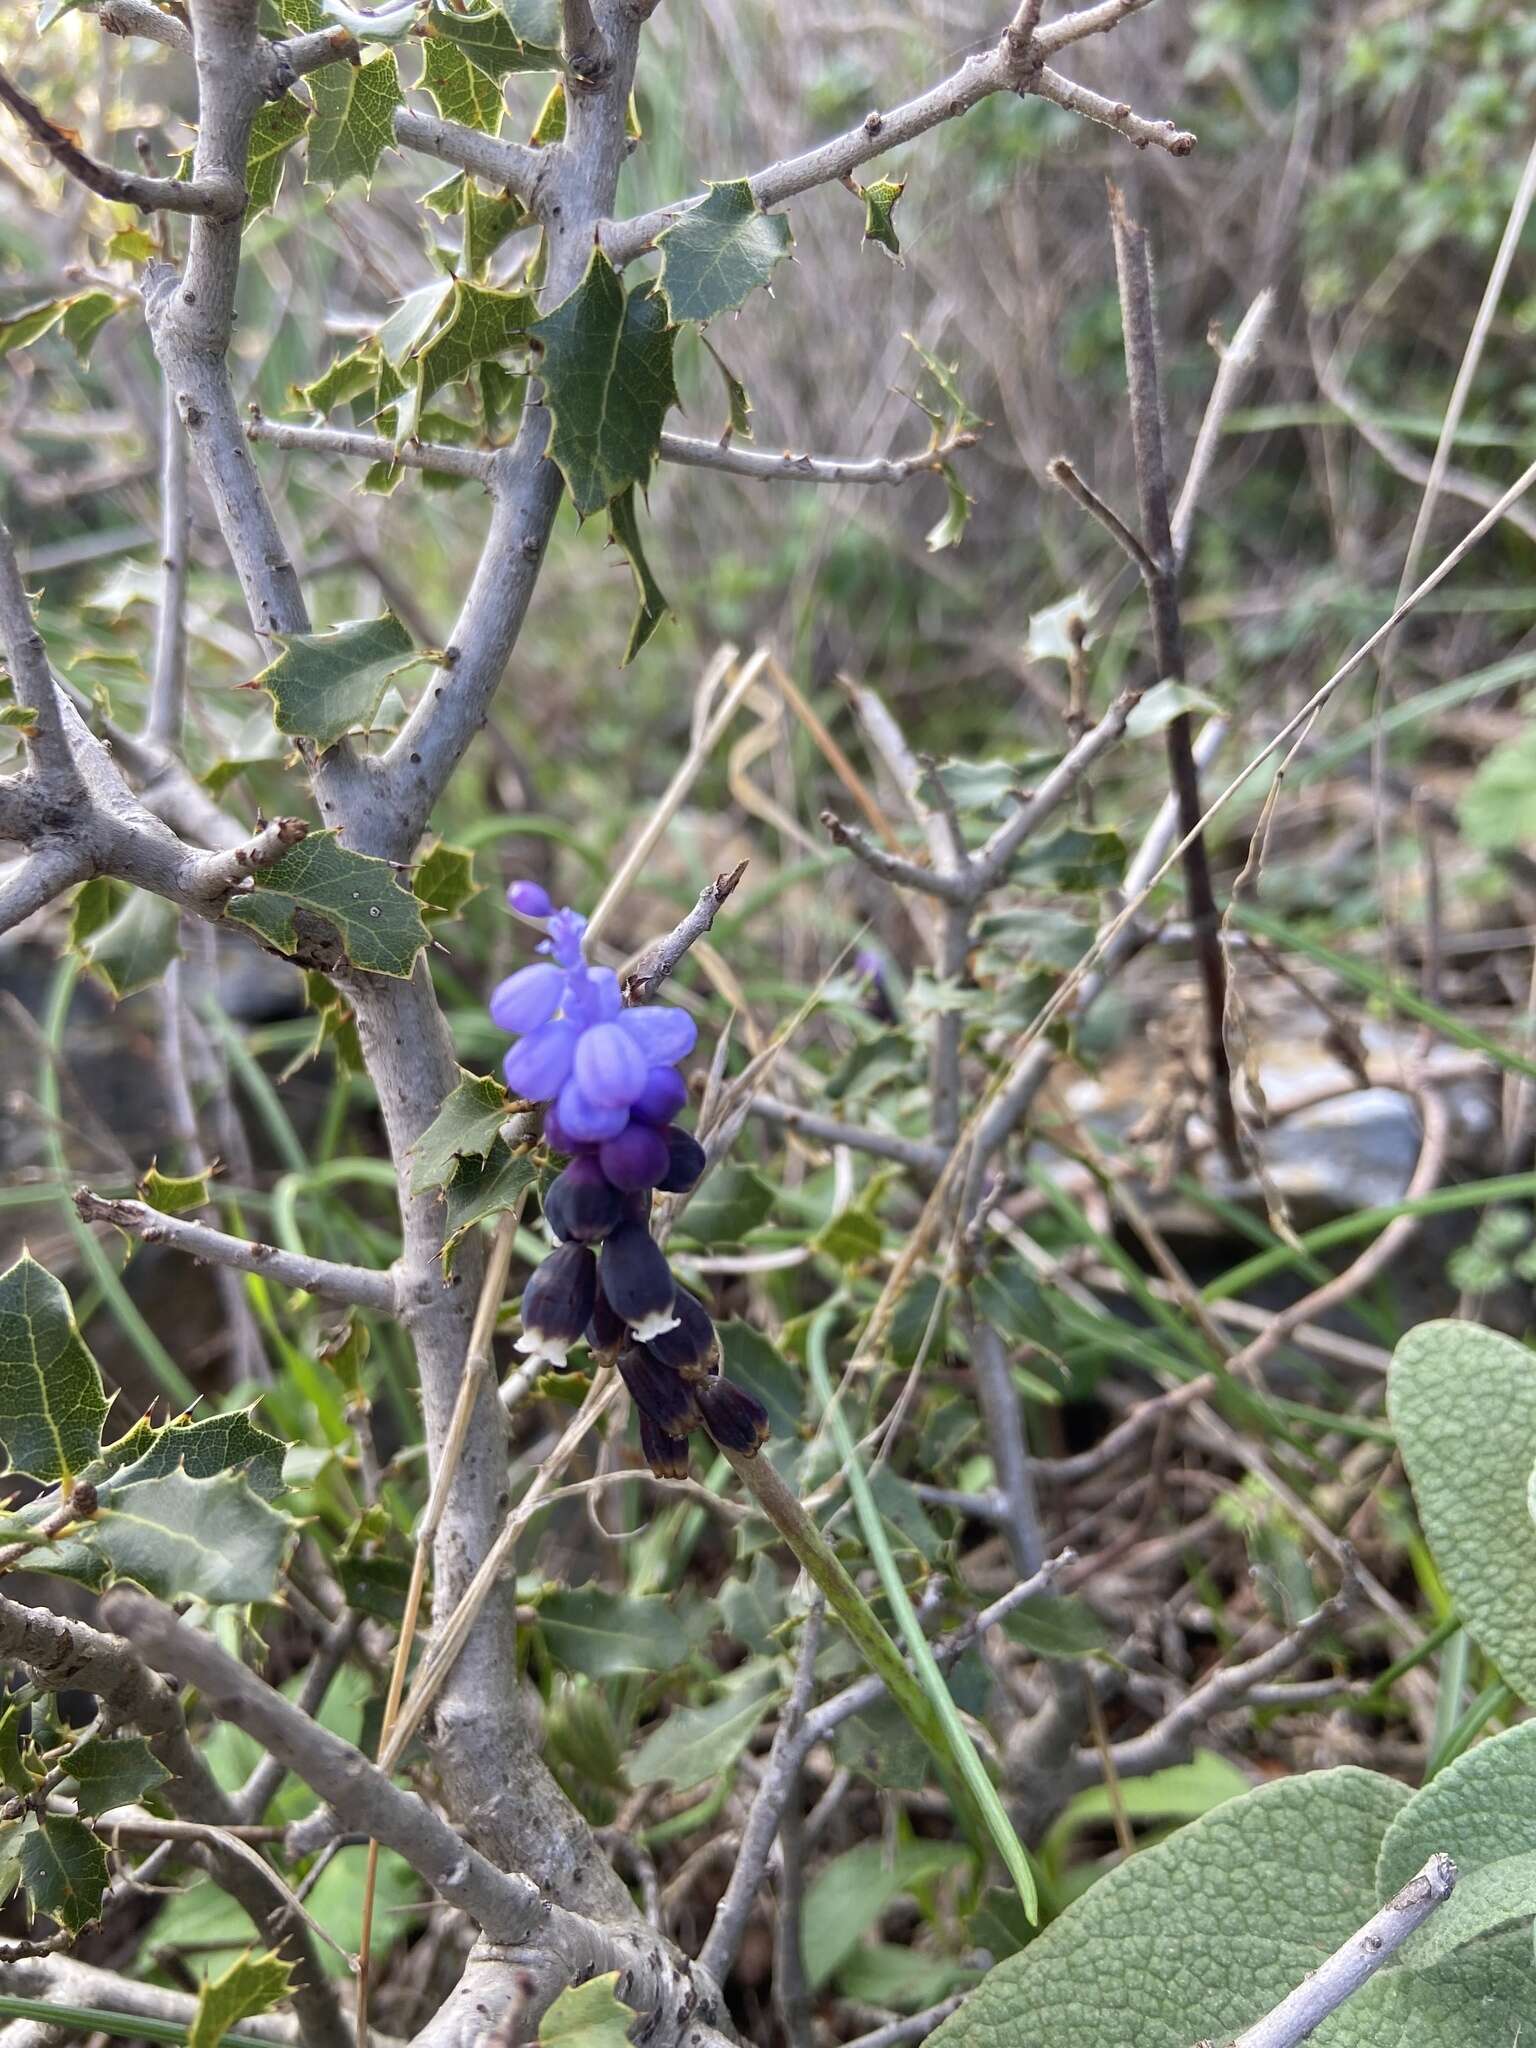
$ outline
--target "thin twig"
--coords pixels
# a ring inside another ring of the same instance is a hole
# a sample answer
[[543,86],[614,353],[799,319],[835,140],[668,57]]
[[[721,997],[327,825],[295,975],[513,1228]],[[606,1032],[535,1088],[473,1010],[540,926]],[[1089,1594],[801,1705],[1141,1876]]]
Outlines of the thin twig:
[[119,171],[94,159],[81,149],[71,134],[56,124],[0,69],[0,99],[69,176],[105,200],[132,205],[144,212],[167,210],[224,221],[239,220],[246,205],[246,191],[237,179],[229,177],[180,180]]
[[652,1002],[693,945],[710,930],[720,910],[735,891],[749,863],[744,859],[733,870],[721,873],[702,889],[694,907],[667,936],[645,949],[623,972],[624,999],[632,1006]]

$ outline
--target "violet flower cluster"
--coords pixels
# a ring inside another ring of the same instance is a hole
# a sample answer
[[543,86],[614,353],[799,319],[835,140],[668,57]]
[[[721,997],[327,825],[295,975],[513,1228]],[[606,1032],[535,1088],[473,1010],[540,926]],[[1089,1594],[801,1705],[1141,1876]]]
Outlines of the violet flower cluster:
[[616,974],[583,958],[586,918],[568,907],[556,910],[540,885],[524,880],[507,891],[511,908],[547,929],[537,949],[545,958],[512,974],[493,990],[488,1009],[497,1027],[516,1036],[502,1063],[508,1087],[521,1098],[545,1105],[542,1131],[550,1149],[570,1161],[544,1191],[544,1213],[557,1246],[531,1276],[523,1297],[520,1351],[564,1370],[571,1345],[584,1338],[597,1361],[616,1365],[639,1411],[641,1447],[651,1469],[661,1476],[686,1476],[689,1433],[702,1425],[721,1447],[751,1454],[768,1435],[767,1414],[753,1396],[721,1377],[715,1328],[702,1302],[677,1283],[648,1226],[652,1192],[688,1192],[707,1164],[699,1141],[673,1121],[688,1099],[679,1064],[692,1051],[698,1032],[688,1013],[669,1007],[626,1007]]

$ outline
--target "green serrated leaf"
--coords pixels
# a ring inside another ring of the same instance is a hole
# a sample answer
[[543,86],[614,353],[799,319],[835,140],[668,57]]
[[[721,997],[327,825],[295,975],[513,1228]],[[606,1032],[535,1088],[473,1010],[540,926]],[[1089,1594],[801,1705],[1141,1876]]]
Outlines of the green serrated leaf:
[[1030,840],[1014,863],[1010,873],[1017,879],[1028,878],[1068,892],[1094,891],[1114,886],[1122,879],[1126,858],[1125,843],[1114,830],[1087,830],[1069,825],[1038,844]]
[[570,1986],[561,1992],[541,2019],[538,2036],[539,2048],[628,2048],[630,2029],[638,2015],[616,1997],[621,1973],[612,1971],[578,1986]]
[[594,249],[581,285],[533,328],[542,349],[541,373],[552,420],[550,453],[566,478],[576,510],[584,517],[601,509],[628,486],[648,484],[666,413],[676,401],[672,362],[673,333],[658,293],[648,286],[627,294],[618,274],[601,250]]
[[91,1737],[71,1751],[64,1762],[68,1776],[76,1782],[76,1807],[82,1815],[93,1816],[140,1800],[144,1794],[167,1780],[170,1774],[151,1751],[147,1742],[140,1737]]
[[[160,1476],[120,1480],[71,1548],[89,1553],[99,1566],[98,1584],[128,1578],[163,1600],[198,1598],[213,1604],[243,1604],[272,1598],[294,1524],[255,1493],[243,1475],[227,1472],[206,1479],[192,1478],[179,1467]],[[46,1550],[28,1558],[33,1569],[50,1569]]]
[[413,891],[422,907],[422,915],[429,924],[455,915],[481,891],[482,885],[474,879],[474,851],[437,840],[418,861],[413,873]]
[[458,1162],[464,1159],[484,1160],[492,1148],[507,1117],[509,1100],[506,1090],[496,1078],[469,1075],[461,1070],[461,1082],[445,1099],[436,1117],[412,1146],[413,1168],[411,1190],[414,1195],[443,1185],[450,1179]]
[[1375,1912],[1375,1863],[1384,1834],[1409,1797],[1405,1788],[1375,1773],[1344,1767],[1287,1779],[1234,1799],[1108,1872],[1024,1949],[992,1970],[962,2008],[930,2037],[933,2048],[1041,2048],[1069,2042],[1074,2048],[1149,2048],[1186,2048],[1201,2037],[1224,2042],[1276,2005]]
[[83,362],[88,358],[92,344],[103,326],[128,302],[116,293],[100,289],[80,293],[68,304],[62,320],[62,332]]
[[256,873],[254,890],[234,897],[224,914],[238,922],[248,923],[280,951],[292,953],[299,942],[294,916],[299,910],[317,915],[335,926],[348,959],[362,970],[403,978],[409,975],[417,954],[430,938],[413,895],[399,885],[389,863],[342,848],[332,832],[312,832],[270,868]]
[[674,1708],[643,1743],[625,1772],[631,1786],[656,1783],[671,1784],[683,1791],[732,1769],[781,1691],[771,1667],[754,1663],[732,1678],[718,1698],[705,1706]]
[[946,364],[919,343],[909,332],[903,337],[923,364],[923,371],[912,396],[931,422],[934,445],[982,424],[981,418],[971,410],[959,388],[957,363]]
[[893,1852],[880,1842],[863,1843],[827,1863],[808,1888],[802,1907],[802,1944],[806,1977],[814,1989],[826,1982],[853,1951],[865,1933],[897,1897],[969,1862],[969,1852],[960,1844],[936,1841],[903,1842]]
[[446,35],[432,35],[425,41],[422,86],[431,95],[443,117],[493,135],[499,128],[504,108],[503,92],[496,76],[480,68]]
[[161,982],[171,961],[179,955],[179,913],[174,903],[134,887],[108,922],[97,927],[79,949],[87,966],[119,1000]]
[[210,1199],[208,1171],[189,1176],[168,1176],[161,1172],[153,1162],[138,1183],[138,1196],[150,1206],[164,1213],[175,1216],[192,1214],[206,1206]]
[[27,308],[0,322],[0,360],[15,349],[27,346],[45,334],[60,321],[71,302],[70,298],[58,298]]
[[417,415],[439,389],[467,375],[481,361],[500,357],[528,335],[537,320],[536,302],[527,293],[498,291],[460,278],[454,282],[439,328],[414,353],[417,376],[415,403]]
[[939,469],[946,488],[946,511],[925,536],[925,544],[930,552],[937,552],[959,544],[965,532],[972,502],[949,464],[945,462]]
[[339,63],[313,72],[308,82],[316,105],[310,135],[306,173],[307,181],[327,184],[335,190],[356,176],[371,184],[382,149],[393,141],[393,114],[403,101],[395,56],[388,49],[362,65]]
[[309,109],[290,93],[261,105],[253,121],[248,145],[245,181],[249,198],[242,225],[246,227],[263,212],[275,206],[285,169],[287,154],[303,136],[309,119]]
[[46,1815],[21,1840],[19,1851],[21,1875],[33,1913],[53,1919],[72,1936],[99,1919],[102,1898],[109,1878],[105,1850],[90,1829],[81,1821],[63,1816]]
[[444,1190],[446,1206],[443,1260],[448,1270],[463,1236],[478,1223],[513,1206],[519,1196],[536,1179],[536,1169],[526,1154],[514,1154],[498,1135],[483,1159],[471,1157],[457,1159]]
[[879,244],[895,259],[900,260],[900,241],[894,225],[894,211],[905,190],[905,181],[882,179],[858,189],[865,203],[864,241]]
[[0,1781],[8,1790],[25,1796],[33,1793],[39,1780],[23,1761],[21,1746],[22,1724],[29,1710],[19,1700],[0,1711]]
[[609,541],[622,549],[627,558],[636,588],[637,608],[620,666],[627,666],[645,646],[669,612],[667,600],[655,578],[645,554],[639,530],[633,485],[617,495],[608,505]]
[[428,40],[445,37],[476,68],[493,80],[501,80],[510,73],[546,71],[560,67],[557,24],[551,42],[541,42],[519,33],[516,24],[519,15],[544,27],[551,25],[547,13],[486,5],[475,12],[460,13],[435,0],[428,17]]
[[540,1604],[538,1627],[549,1655],[564,1669],[597,1679],[634,1672],[665,1672],[686,1660],[697,1634],[686,1627],[672,1600],[666,1597],[621,1595],[590,1584],[574,1590],[549,1593]]
[[153,259],[157,253],[155,242],[149,233],[138,226],[118,230],[109,239],[106,246],[107,258],[142,264]]
[[1536,1579],[1536,1531],[1526,1507],[1527,1482],[1536,1463],[1536,1356],[1514,1339],[1470,1323],[1434,1320],[1410,1331],[1395,1350],[1388,1381],[1388,1406],[1424,1531],[1435,1561],[1470,1631],[1520,1696],[1536,1700],[1536,1605],[1530,1594]]
[[320,633],[272,636],[283,650],[279,658],[254,680],[272,696],[277,729],[290,736],[308,738],[325,751],[353,732],[369,731],[392,679],[418,659],[410,635],[391,612],[377,618],[344,623]]
[[83,1470],[99,1453],[108,1402],[96,1363],[79,1335],[68,1295],[59,1281],[25,1252],[0,1278],[0,1442],[8,1453],[8,1469],[43,1482],[64,1482]]
[[768,286],[774,270],[788,252],[794,238],[786,215],[765,213],[758,206],[746,179],[708,185],[706,198],[656,238],[664,259],[657,286],[673,323],[707,321],[742,304],[753,289]]
[[752,439],[753,433],[751,422],[752,405],[745,386],[722,357],[709,338],[701,333],[700,339],[716,366],[726,390],[728,409],[727,427],[721,441],[733,438]]
[[187,2048],[219,2048],[225,2034],[240,2022],[273,2009],[286,1994],[293,1965],[272,1951],[259,1956],[241,1956],[222,1975],[206,1977],[200,1987],[196,2007],[187,2035]]
[[192,1479],[210,1478],[230,1471],[242,1474],[255,1492],[267,1499],[281,1492],[285,1447],[281,1440],[254,1425],[250,1411],[238,1410],[225,1414],[194,1417],[184,1415],[139,1439],[135,1432],[110,1448],[115,1455],[126,1444],[133,1455],[114,1459],[114,1486],[127,1486],[181,1469]]
[[292,388],[291,395],[296,403],[323,416],[342,404],[372,397],[377,387],[380,365],[380,351],[376,344],[371,341],[332,362],[317,380],[306,386]]

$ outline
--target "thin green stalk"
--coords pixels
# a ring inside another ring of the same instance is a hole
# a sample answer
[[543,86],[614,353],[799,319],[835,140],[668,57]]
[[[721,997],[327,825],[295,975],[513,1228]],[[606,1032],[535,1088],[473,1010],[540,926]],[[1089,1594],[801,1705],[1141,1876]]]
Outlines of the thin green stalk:
[[1439,1757],[1453,1740],[1461,1715],[1470,1661],[1470,1642],[1463,1628],[1448,1640],[1441,1660],[1430,1748],[1431,1757]]
[[1516,1694],[1502,1680],[1496,1680],[1484,1689],[1457,1722],[1445,1742],[1432,1752],[1425,1771],[1424,1783],[1428,1782],[1464,1752],[1488,1724],[1516,1702]]
[[[82,2039],[97,2032],[124,2039],[143,2039],[159,2043],[184,2044],[189,2040],[189,2028],[184,2024],[155,2018],[0,1994],[0,2017],[38,2021],[50,2027],[74,2029]],[[271,2048],[265,2037],[242,2028],[218,2036],[219,2048]]]
[[[852,1430],[832,1389],[826,1354],[829,1330],[840,1304],[836,1298],[813,1317],[808,1329],[807,1356],[813,1388],[836,1442],[865,1542],[917,1673],[915,1679],[881,1625],[807,1517],[801,1517],[833,1571],[820,1571],[802,1557],[855,1641],[881,1676],[943,1769],[954,1765],[1007,1869],[1032,1924],[1037,1919],[1038,1897],[1029,1859],[955,1705],[903,1582]],[[851,1591],[861,1611],[844,1612],[842,1603]],[[879,1664],[865,1641],[878,1635]]]
[[211,1000],[197,1004],[200,1017],[219,1042],[235,1076],[263,1124],[274,1147],[289,1170],[301,1173],[308,1171],[310,1160],[272,1083],[222,1008]]
[[63,1140],[59,1067],[72,996],[81,971],[79,960],[68,955],[60,962],[51,985],[43,1022],[43,1045],[37,1088],[49,1165],[59,1184],[56,1196],[80,1257],[99,1288],[103,1300],[168,1400],[179,1410],[193,1406],[199,1398],[195,1387],[163,1346],[130,1297],[112,1261],[87,1224],[77,1215],[69,1192],[70,1172]]

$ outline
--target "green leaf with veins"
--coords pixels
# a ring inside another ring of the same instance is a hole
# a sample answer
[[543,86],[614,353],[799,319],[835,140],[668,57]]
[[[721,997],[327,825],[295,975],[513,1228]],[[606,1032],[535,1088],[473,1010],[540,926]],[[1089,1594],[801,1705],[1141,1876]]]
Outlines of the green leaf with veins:
[[348,960],[362,970],[402,978],[409,977],[417,954],[430,940],[414,896],[398,882],[390,863],[343,848],[332,832],[312,832],[270,868],[256,872],[252,891],[232,897],[225,915],[252,927],[280,951],[291,954],[299,945],[295,914],[302,911],[318,916],[335,927]]
[[550,453],[564,474],[577,510],[583,517],[600,510],[629,485],[647,485],[659,446],[664,418],[677,397],[673,376],[673,332],[658,294],[649,286],[627,293],[616,270],[600,250],[594,250],[581,284],[532,330],[543,351],[540,369],[552,421]]
[[699,338],[716,365],[726,390],[728,406],[728,424],[721,441],[726,442],[735,437],[750,439],[754,436],[751,422],[752,404],[744,385],[721,356],[708,337],[701,333]]
[[443,220],[459,213],[462,221],[463,272],[475,278],[482,272],[491,255],[508,235],[529,224],[531,218],[521,200],[509,192],[483,192],[476,180],[460,172],[425,194],[424,203]]
[[68,1295],[59,1281],[26,1253],[0,1277],[0,1442],[7,1452],[9,1470],[43,1482],[62,1482],[81,1472],[100,1453],[101,1427],[109,1407],[96,1362],[79,1335]]
[[510,1208],[536,1178],[536,1169],[526,1154],[514,1153],[498,1135],[484,1158],[465,1157],[456,1161],[444,1190],[446,1201],[445,1234],[442,1254],[445,1271],[450,1271],[459,1244],[473,1225]]
[[303,135],[309,119],[309,109],[290,93],[280,99],[263,103],[253,121],[248,145],[245,180],[249,199],[242,223],[243,228],[275,204],[284,174],[287,154]]
[[925,536],[925,544],[930,552],[937,552],[958,545],[963,537],[968,521],[972,502],[948,463],[944,463],[940,471],[947,493],[945,512]]
[[70,300],[62,298],[48,301],[23,310],[0,322],[0,360],[15,349],[27,346],[47,332],[62,319]]
[[422,907],[422,916],[429,924],[455,915],[481,891],[482,885],[475,880],[473,851],[437,840],[417,863],[412,876],[413,891]]
[[549,1655],[563,1668],[595,1679],[630,1673],[662,1672],[674,1669],[688,1657],[700,1630],[688,1627],[668,1597],[615,1594],[590,1583],[578,1589],[550,1593],[540,1602],[537,1626]]
[[187,2035],[187,2048],[219,2048],[229,2030],[246,2019],[271,2011],[286,1995],[293,1966],[273,1951],[257,1956],[241,1955],[222,1975],[205,1977],[199,1990],[196,2007]]
[[1536,1354],[1506,1335],[1465,1322],[1430,1321],[1409,1332],[1394,1352],[1388,1379],[1388,1408],[1432,1558],[1469,1630],[1506,1680],[1524,1699],[1536,1700],[1536,1608],[1530,1593],[1536,1581],[1536,1529],[1527,1508],[1527,1485],[1536,1460]]
[[859,188],[866,210],[863,240],[879,244],[894,258],[900,261],[900,241],[893,222],[894,211],[905,190],[905,181],[883,179]]
[[471,62],[460,47],[445,35],[433,35],[425,41],[422,86],[433,98],[442,117],[493,135],[499,128],[504,107],[503,92],[497,77]]
[[511,73],[546,71],[559,68],[558,28],[552,43],[531,42],[519,34],[507,10],[488,5],[473,13],[459,13],[435,3],[428,16],[428,40],[445,37],[478,70],[497,81]]
[[269,1499],[281,1492],[284,1442],[255,1425],[248,1409],[195,1418],[183,1414],[149,1435],[130,1460],[116,1466],[117,1484],[131,1484],[180,1469],[193,1479],[214,1477],[227,1472],[239,1472],[257,1493]]
[[621,548],[627,558],[636,588],[637,608],[620,666],[627,666],[647,643],[669,612],[668,602],[651,569],[641,539],[636,511],[634,486],[630,486],[615,497],[608,506],[609,542]]
[[417,370],[416,405],[418,412],[440,388],[465,376],[479,361],[501,357],[519,342],[525,342],[538,317],[536,302],[526,293],[500,291],[462,279],[455,280],[440,326],[415,354]]
[[418,659],[410,634],[388,610],[379,618],[344,623],[320,633],[273,636],[283,653],[254,680],[272,696],[276,727],[288,736],[308,738],[325,751],[353,732],[369,731],[391,680]]
[[210,1199],[209,1186],[210,1170],[187,1176],[170,1176],[162,1173],[153,1161],[138,1183],[138,1194],[141,1200],[162,1213],[177,1216],[191,1214],[206,1206]]
[[76,1806],[81,1815],[92,1816],[139,1801],[145,1793],[166,1782],[170,1775],[141,1737],[90,1737],[78,1746],[62,1761],[69,1777],[76,1781]]
[[130,888],[121,908],[79,948],[87,967],[104,983],[117,1001],[162,981],[167,967],[179,954],[180,920],[176,905],[143,889]]
[[637,2018],[637,2012],[620,2002],[616,1994],[621,1974],[612,1970],[581,1985],[569,1986],[561,1992],[545,2013],[539,2025],[538,2048],[628,2048],[631,2027]]
[[376,342],[370,341],[345,355],[336,358],[319,377],[307,386],[291,386],[289,396],[295,404],[324,416],[339,406],[372,396],[377,387],[380,365],[380,353]]
[[509,1098],[503,1085],[492,1077],[473,1076],[462,1071],[459,1085],[446,1097],[437,1115],[412,1147],[413,1170],[410,1191],[417,1195],[448,1182],[459,1159],[484,1159],[489,1153],[509,1112]]
[[62,331],[82,362],[88,359],[92,344],[103,326],[128,302],[113,292],[96,289],[79,294],[68,306],[62,319]]
[[46,1815],[22,1838],[18,1852],[21,1875],[34,1916],[48,1916],[70,1935],[76,1935],[100,1917],[101,1902],[109,1878],[105,1850],[90,1829],[81,1821],[63,1816]]
[[756,1661],[727,1681],[720,1696],[707,1705],[674,1709],[645,1740],[628,1764],[626,1776],[630,1785],[671,1784],[683,1791],[732,1769],[781,1691],[771,1665]]
[[931,2037],[932,2048],[1103,2048],[1124,2048],[1132,2034],[1138,2048],[1185,2048],[1201,2037],[1223,2042],[1274,2007],[1376,1911],[1375,1864],[1386,1830],[1408,1801],[1407,1789],[1375,1773],[1347,1766],[1283,1780],[1231,1801],[1112,1869],[1020,1952],[992,1969],[964,2006]]
[[925,375],[919,377],[913,396],[914,401],[930,420],[934,444],[983,425],[981,418],[971,410],[958,386],[958,364],[946,364],[916,341],[912,334],[904,334],[904,338],[922,362]]
[[307,181],[338,188],[357,176],[371,184],[382,149],[393,142],[393,115],[403,101],[395,56],[388,50],[361,66],[344,63],[324,67],[311,75],[309,82],[316,109],[310,135],[306,173]]
[[213,1604],[244,1604],[271,1598],[295,1524],[263,1500],[240,1474],[225,1472],[207,1479],[193,1478],[180,1468],[142,1479],[131,1466],[106,1487],[96,1517],[59,1542],[28,1553],[28,1568],[76,1578],[98,1590],[119,1579],[130,1579],[163,1600],[198,1598]]
[[746,179],[708,185],[706,197],[656,238],[664,260],[657,284],[673,322],[705,322],[742,304],[753,289],[768,286],[773,272],[794,241],[788,216],[762,212]]
[[[375,342],[386,363],[398,367],[424,342],[452,298],[454,279],[435,278],[406,295],[376,333]],[[393,388],[381,381],[377,402],[386,403],[405,389],[403,377]]]

